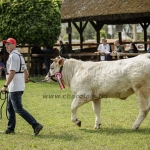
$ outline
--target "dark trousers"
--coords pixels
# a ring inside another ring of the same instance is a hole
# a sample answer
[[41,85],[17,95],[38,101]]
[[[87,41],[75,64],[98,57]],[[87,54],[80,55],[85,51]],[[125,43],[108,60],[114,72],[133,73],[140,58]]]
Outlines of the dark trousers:
[[10,131],[14,131],[15,130],[16,122],[16,114],[14,113],[17,113],[25,120],[33,127],[33,129],[39,124],[32,115],[31,115],[23,108],[22,103],[22,96],[23,92],[21,91],[17,91],[19,92],[10,92],[8,96],[8,103],[7,107],[8,115],[8,125],[7,129],[12,130]]
[[40,74],[41,74],[42,64],[42,60],[39,58],[32,58],[33,68],[33,74],[37,75]]
[[105,59],[106,61],[110,61],[111,60],[109,52],[108,54],[105,54]]
[[49,71],[50,67],[50,59],[45,59],[44,61],[46,68],[46,75]]

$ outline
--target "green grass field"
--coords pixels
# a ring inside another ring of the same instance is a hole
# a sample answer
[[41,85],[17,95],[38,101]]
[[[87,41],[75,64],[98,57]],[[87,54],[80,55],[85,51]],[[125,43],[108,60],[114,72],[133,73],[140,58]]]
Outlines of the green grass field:
[[[82,121],[82,125],[79,129],[75,124],[71,122],[71,115],[70,106],[73,99],[68,97],[71,95],[70,89],[68,87],[63,91],[60,89],[58,84],[53,82],[51,83],[33,83],[31,82],[26,84],[26,89],[23,95],[23,104],[24,108],[32,114],[44,127],[40,134],[36,137],[31,136],[33,131],[30,125],[26,122],[17,114],[17,123],[15,133],[14,135],[10,135],[0,134],[0,150],[150,150],[150,123],[149,114],[137,131],[132,131],[131,127],[135,120],[138,114],[138,104],[135,95],[130,96],[126,101],[121,100],[117,99],[103,99],[102,103],[101,118],[102,122],[101,129],[97,130],[93,129],[94,125],[95,116],[92,108],[91,103],[87,103],[78,109],[78,118]],[[5,114],[5,104],[3,110],[3,117],[0,121],[0,130],[3,131],[7,128],[7,120]],[[5,81],[6,80],[0,80],[0,86],[2,87]],[[41,78],[32,78],[35,80],[42,80],[42,76]],[[55,97],[54,95],[60,95],[62,97]],[[3,103],[0,101],[0,105]]]

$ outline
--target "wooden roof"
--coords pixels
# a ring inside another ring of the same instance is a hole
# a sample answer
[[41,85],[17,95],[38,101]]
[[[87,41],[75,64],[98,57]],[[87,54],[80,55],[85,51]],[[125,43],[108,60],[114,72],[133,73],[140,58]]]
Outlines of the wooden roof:
[[69,22],[88,21],[98,21],[103,22],[106,24],[113,24],[132,23],[139,23],[139,21],[144,22],[150,22],[150,0],[63,0],[62,6],[61,8],[62,22]]

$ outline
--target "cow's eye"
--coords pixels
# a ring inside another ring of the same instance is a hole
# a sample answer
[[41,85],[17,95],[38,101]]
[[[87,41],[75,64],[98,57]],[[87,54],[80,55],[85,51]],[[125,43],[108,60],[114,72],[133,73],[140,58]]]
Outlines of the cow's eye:
[[52,70],[55,68],[50,68]]

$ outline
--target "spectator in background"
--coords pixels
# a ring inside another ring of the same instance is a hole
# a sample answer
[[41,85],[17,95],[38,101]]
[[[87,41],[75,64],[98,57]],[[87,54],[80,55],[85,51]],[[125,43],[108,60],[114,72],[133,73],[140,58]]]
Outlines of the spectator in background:
[[[33,72],[34,76],[39,75],[37,76],[41,75],[42,65],[43,57],[32,57],[33,68]],[[34,54],[43,54],[43,52],[40,47],[41,46],[35,46],[31,49],[31,53]]]
[[[119,40],[116,40],[114,43],[114,52],[119,52],[124,53],[124,48],[121,44],[120,46]],[[123,57],[124,56],[119,57],[122,59]]]
[[[49,71],[50,67],[50,56],[44,56],[44,61],[46,68],[46,75]],[[52,47],[47,45],[43,50],[43,53],[46,54],[52,54],[53,52],[53,48]]]
[[107,40],[105,40],[105,44],[108,45],[109,48],[108,51],[105,52],[105,59],[106,61],[110,61],[111,60],[110,56],[110,52],[112,52],[111,47],[112,46],[107,43]]
[[0,58],[0,80],[2,77],[2,72],[4,71],[6,77],[6,67],[4,63],[2,62],[2,58]]
[[[131,53],[138,53],[138,50],[135,44],[136,43],[131,42],[133,43],[130,43],[130,48],[128,52]],[[133,56],[128,56],[128,58],[135,57]]]
[[65,44],[65,53],[69,54],[72,53],[72,47],[67,41]]
[[60,41],[60,55],[65,54],[65,47],[62,41]]
[[150,53],[150,44],[149,42],[149,46],[147,52],[148,53]]
[[117,52],[113,49],[112,48],[111,55],[111,60],[117,60]]
[[99,54],[100,53],[105,55],[100,56],[100,60],[102,61],[106,60],[110,60],[110,46],[111,45],[107,44],[107,40],[106,39],[102,39],[102,44],[99,45],[97,51],[98,49]]
[[124,52],[124,48],[121,44],[120,46],[119,40],[116,40],[114,43],[114,50],[117,52]]

